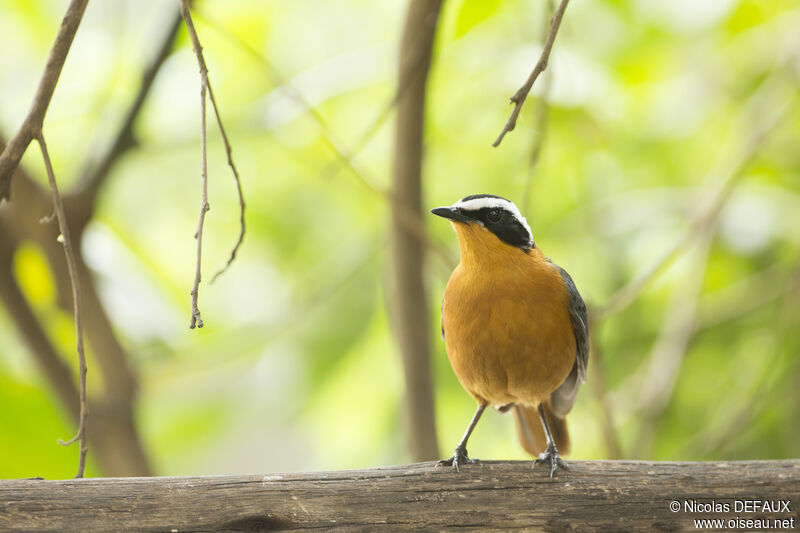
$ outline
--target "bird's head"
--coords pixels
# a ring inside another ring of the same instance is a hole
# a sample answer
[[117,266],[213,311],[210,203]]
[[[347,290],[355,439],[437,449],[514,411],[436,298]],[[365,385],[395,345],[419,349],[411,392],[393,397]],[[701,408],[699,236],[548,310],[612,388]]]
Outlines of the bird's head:
[[488,194],[466,196],[451,206],[432,209],[431,213],[450,220],[457,233],[463,257],[465,252],[492,249],[503,250],[511,246],[527,253],[535,247],[531,229],[514,203],[502,197]]

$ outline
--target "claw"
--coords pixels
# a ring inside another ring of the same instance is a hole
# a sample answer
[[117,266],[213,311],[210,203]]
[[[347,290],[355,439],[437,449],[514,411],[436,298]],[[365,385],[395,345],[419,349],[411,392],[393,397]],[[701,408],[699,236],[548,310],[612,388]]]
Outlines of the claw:
[[450,466],[455,467],[456,471],[460,471],[460,465],[479,463],[479,459],[471,459],[468,457],[466,448],[459,446],[454,451],[453,456],[448,459],[441,460],[437,462],[437,466]]
[[569,465],[559,457],[556,447],[552,445],[549,445],[544,452],[540,454],[533,464],[533,468],[535,468],[537,464],[549,462],[551,467],[550,476],[551,480],[559,467],[565,470],[569,470]]

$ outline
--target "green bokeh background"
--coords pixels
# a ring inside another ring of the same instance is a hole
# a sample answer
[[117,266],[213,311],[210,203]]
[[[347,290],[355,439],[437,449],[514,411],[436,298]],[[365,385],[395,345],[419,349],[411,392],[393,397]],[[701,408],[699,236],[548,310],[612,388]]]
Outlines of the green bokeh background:
[[[596,308],[683,237],[714,169],[734,160],[761,121],[788,105],[784,119],[762,146],[723,206],[708,245],[693,240],[632,305],[595,329],[604,378],[599,384],[595,357],[569,422],[575,458],[609,458],[599,390],[603,388],[622,458],[677,460],[786,458],[800,456],[800,263],[800,114],[797,103],[800,12],[796,2],[748,0],[571,2],[546,71],[523,109],[517,128],[496,149],[490,146],[509,114],[508,98],[525,79],[540,53],[547,4],[539,0],[449,1],[443,7],[428,90],[424,172],[425,207],[449,204],[468,194],[492,192],[523,205],[539,247],[571,273],[588,304]],[[174,475],[357,468],[409,462],[404,426],[402,365],[389,322],[388,203],[339,162],[330,141],[349,153],[386,109],[394,94],[397,50],[406,4],[396,0],[197,1],[195,20],[246,192],[248,233],[238,260],[215,284],[201,286],[202,331],[187,329],[199,194],[198,71],[185,31],[161,71],[135,129],[141,144],[117,163],[105,187],[82,249],[141,383],[136,421],[157,474]],[[47,115],[45,130],[62,189],[75,182],[87,154],[101,153],[137,90],[140,73],[173,13],[175,1],[90,2]],[[71,477],[78,452],[55,445],[75,429],[0,306],[0,477]],[[24,117],[67,2],[3,0],[0,11],[0,131],[9,137]],[[429,253],[428,276],[438,435],[443,456],[455,445],[475,407],[450,370],[438,332],[439,301],[450,270]],[[238,207],[219,135],[210,127],[209,196],[204,255],[205,280],[224,263],[238,230]],[[76,367],[72,317],[56,307],[54,285],[44,257],[34,245],[25,245],[14,259],[15,274],[66,361]],[[523,459],[510,415],[488,414],[469,443],[472,454],[482,458]],[[361,177],[380,189],[390,184],[393,114],[352,159]],[[699,281],[694,335],[677,355],[658,360],[668,316]],[[658,387],[672,385],[658,365],[647,370],[654,353],[660,364],[678,363],[674,388],[655,418],[642,411],[641,400]],[[546,85],[549,109],[542,153],[533,172],[528,164],[538,131],[536,108]],[[425,217],[432,238],[457,255],[456,240],[447,224]],[[30,149],[21,163],[44,184],[46,180],[37,150]],[[327,130],[291,95],[297,90],[316,108]],[[89,392],[103,388],[89,351]],[[88,475],[103,475],[90,459]],[[759,97],[754,112],[747,102],[755,92]],[[531,175],[530,195],[522,196]]]

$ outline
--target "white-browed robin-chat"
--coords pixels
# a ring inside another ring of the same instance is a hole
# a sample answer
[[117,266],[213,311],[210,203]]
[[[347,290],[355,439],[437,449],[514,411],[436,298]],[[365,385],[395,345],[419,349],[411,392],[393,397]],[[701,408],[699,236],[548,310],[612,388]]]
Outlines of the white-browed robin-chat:
[[492,406],[503,412],[513,408],[522,447],[537,458],[534,463],[549,463],[551,479],[558,467],[567,468],[558,452],[567,453],[570,444],[564,417],[573,406],[579,386],[585,379],[589,348],[586,307],[569,274],[546,257],[536,245],[529,226],[513,202],[495,195],[482,194],[465,197],[451,206],[435,208],[431,213],[450,220],[456,232],[460,249],[460,262],[448,281],[443,298],[441,326],[449,360],[460,383],[478,403],[478,408],[451,458],[439,463],[456,467],[473,461],[467,455],[467,441],[485,408]]

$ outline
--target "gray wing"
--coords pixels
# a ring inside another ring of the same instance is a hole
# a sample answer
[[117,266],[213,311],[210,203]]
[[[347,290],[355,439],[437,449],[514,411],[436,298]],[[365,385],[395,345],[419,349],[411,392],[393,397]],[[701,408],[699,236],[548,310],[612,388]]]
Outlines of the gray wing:
[[570,411],[576,397],[579,385],[586,382],[586,372],[589,354],[589,344],[588,323],[586,306],[569,274],[562,268],[552,263],[559,272],[567,289],[569,297],[568,304],[569,314],[576,342],[576,360],[570,373],[562,385],[551,394],[551,403],[554,413],[562,418]]

